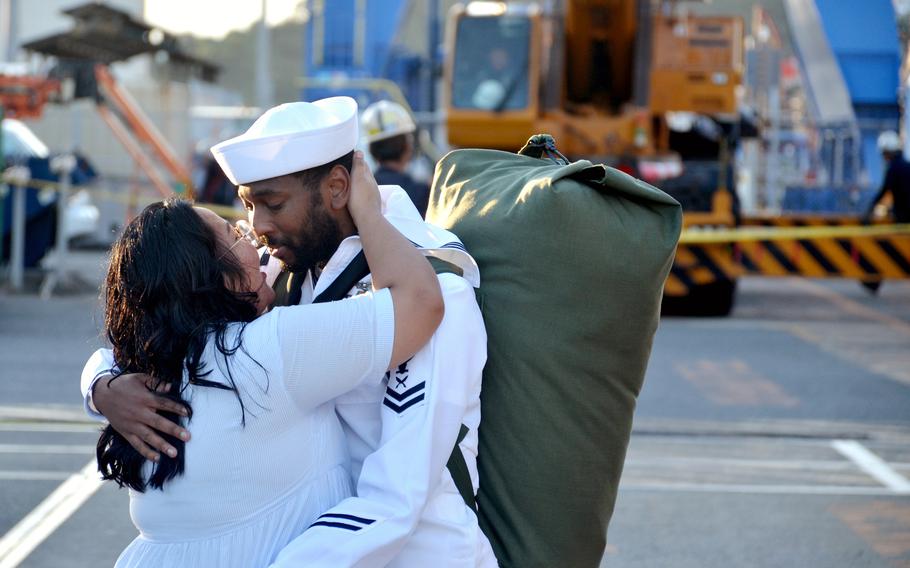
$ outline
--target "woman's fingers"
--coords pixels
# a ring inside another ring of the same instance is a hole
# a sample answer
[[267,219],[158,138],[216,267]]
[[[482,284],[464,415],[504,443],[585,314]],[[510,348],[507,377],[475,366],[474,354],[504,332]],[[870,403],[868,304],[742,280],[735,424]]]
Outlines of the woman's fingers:
[[358,151],[355,153],[354,162],[355,168],[365,181],[375,186],[376,183],[373,175],[366,163],[362,152]]
[[381,200],[377,185],[363,158],[362,153],[356,152],[353,161],[353,165],[351,173],[351,185],[348,203],[348,209],[356,225],[368,217],[377,215],[381,210]]

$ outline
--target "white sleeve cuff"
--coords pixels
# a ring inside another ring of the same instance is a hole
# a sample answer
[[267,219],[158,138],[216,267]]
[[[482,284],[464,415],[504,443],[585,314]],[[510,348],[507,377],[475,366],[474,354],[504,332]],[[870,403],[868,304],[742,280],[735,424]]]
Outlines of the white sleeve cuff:
[[98,381],[110,375],[102,374],[94,378],[90,384],[87,392],[84,398],[84,408],[87,415],[94,420],[102,422],[106,422],[106,418],[101,414],[98,411],[93,402],[93,390]]
[[87,415],[91,418],[100,421],[104,421],[105,417],[99,413],[93,402],[93,390],[99,379],[110,376],[115,369],[113,354],[110,349],[98,349],[89,359],[84,367],[81,377],[81,387],[84,403],[84,408]]

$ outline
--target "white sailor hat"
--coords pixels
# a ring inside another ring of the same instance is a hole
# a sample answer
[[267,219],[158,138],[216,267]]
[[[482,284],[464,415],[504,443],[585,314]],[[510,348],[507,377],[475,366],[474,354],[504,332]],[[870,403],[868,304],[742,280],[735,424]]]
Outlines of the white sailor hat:
[[243,185],[308,169],[328,163],[354,150],[358,137],[357,103],[351,97],[332,97],[312,102],[287,103],[268,109],[245,133],[215,145],[211,150],[215,159],[231,182],[236,185]]

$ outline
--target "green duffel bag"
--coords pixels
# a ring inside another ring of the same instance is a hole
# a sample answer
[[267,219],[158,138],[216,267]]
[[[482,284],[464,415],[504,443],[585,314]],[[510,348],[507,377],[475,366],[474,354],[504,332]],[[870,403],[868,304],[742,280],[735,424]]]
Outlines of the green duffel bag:
[[633,411],[641,388],[659,315],[663,286],[671,266],[682,223],[681,206],[667,194],[618,170],[584,161],[567,164],[531,156],[556,156],[551,138],[535,136],[520,154],[474,149],[454,150],[437,163],[427,220],[458,234],[482,270],[479,298],[488,334],[488,359],[483,376],[479,456],[480,487],[477,501],[480,523],[503,568],[597,568],[601,562],[632,424]]

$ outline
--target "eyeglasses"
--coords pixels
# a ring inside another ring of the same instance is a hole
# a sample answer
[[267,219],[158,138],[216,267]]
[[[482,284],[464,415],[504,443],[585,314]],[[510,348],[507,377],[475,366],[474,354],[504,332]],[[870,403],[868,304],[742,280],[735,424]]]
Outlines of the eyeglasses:
[[240,219],[232,227],[232,229],[236,238],[235,242],[216,259],[221,260],[235,248],[240,242],[246,242],[257,248],[262,246],[259,240],[256,236],[253,228],[248,221]]

